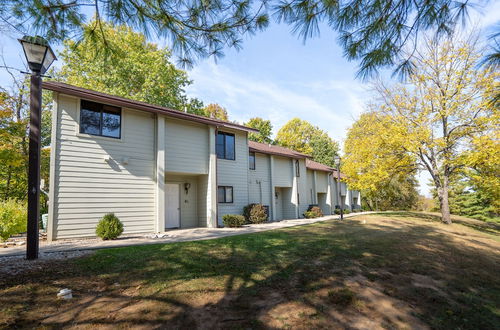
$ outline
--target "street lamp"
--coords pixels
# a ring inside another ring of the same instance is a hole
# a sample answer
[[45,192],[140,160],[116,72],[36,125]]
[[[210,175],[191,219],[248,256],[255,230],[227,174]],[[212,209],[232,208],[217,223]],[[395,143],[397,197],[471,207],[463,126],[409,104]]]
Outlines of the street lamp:
[[335,157],[334,155],[334,163],[336,167],[337,171],[337,189],[338,199],[340,211],[340,220],[343,220],[343,204],[341,194],[341,189],[340,178],[341,180],[340,172],[340,168],[341,160],[340,156],[336,155]]
[[37,36],[35,37],[25,36],[19,40],[23,48],[26,59],[31,72],[30,101],[29,149],[28,184],[28,208],[27,231],[27,238],[26,259],[31,260],[38,258],[39,242],[39,222],[40,210],[39,206],[40,188],[40,154],[41,142],[40,144],[41,120],[42,86],[42,76],[56,59],[55,55],[48,43],[44,38]]

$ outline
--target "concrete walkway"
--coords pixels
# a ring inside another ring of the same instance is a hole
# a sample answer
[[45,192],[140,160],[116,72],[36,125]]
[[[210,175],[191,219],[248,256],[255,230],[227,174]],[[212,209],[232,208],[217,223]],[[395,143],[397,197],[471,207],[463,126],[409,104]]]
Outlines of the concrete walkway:
[[[283,228],[310,224],[322,221],[335,220],[340,217],[337,215],[331,215],[313,219],[302,219],[284,220],[277,222],[271,222],[267,223],[246,225],[240,228],[196,228],[171,230],[160,234],[128,235],[124,235],[116,240],[104,241],[98,238],[84,239],[59,240],[51,242],[43,241],[40,242],[40,254],[69,251],[98,249],[139,245],[156,244],[163,244],[177,242],[204,240],[237,235],[253,233]],[[7,257],[24,255],[26,250],[26,245],[18,246],[0,249],[0,258]],[[372,212],[361,212],[344,215],[345,218],[360,215],[374,213]]]

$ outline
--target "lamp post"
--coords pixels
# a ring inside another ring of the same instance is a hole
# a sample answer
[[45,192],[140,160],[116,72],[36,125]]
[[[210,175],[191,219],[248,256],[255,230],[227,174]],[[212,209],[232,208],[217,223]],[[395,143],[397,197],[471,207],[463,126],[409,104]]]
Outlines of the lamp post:
[[28,208],[27,231],[26,259],[31,260],[38,258],[39,242],[39,223],[40,209],[39,205],[40,191],[40,175],[41,123],[42,83],[42,76],[47,70],[56,58],[55,54],[44,38],[37,36],[35,37],[25,36],[18,41],[21,43],[28,65],[31,71],[30,100],[29,148],[28,185]]
[[340,220],[343,220],[343,205],[341,193],[341,189],[340,178],[341,180],[340,172],[340,168],[341,160],[340,156],[336,155],[334,158],[334,163],[336,167],[337,171],[337,189],[338,199],[340,210]]

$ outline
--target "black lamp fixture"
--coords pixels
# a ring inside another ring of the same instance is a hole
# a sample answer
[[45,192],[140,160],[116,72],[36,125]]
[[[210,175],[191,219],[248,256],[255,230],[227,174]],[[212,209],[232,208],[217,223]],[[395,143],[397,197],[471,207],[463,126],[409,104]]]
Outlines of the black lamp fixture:
[[53,62],[57,59],[52,49],[48,43],[43,37],[37,36],[34,37],[30,36],[25,36],[19,40],[23,48],[24,53],[30,69],[35,75],[37,73],[42,75],[46,72]]
[[42,93],[42,76],[56,59],[56,56],[46,40],[39,36],[25,36],[18,41],[21,43],[28,65],[31,71],[30,102],[29,148],[28,183],[28,208],[27,231],[26,258],[29,260],[37,259],[39,250],[39,228],[40,208],[39,204],[40,190],[40,159],[41,137],[41,115]]
[[343,220],[343,205],[341,193],[341,187],[340,178],[341,180],[340,171],[341,160],[340,156],[336,155],[334,157],[334,163],[336,167],[337,173],[337,185],[338,199],[340,211],[340,220]]

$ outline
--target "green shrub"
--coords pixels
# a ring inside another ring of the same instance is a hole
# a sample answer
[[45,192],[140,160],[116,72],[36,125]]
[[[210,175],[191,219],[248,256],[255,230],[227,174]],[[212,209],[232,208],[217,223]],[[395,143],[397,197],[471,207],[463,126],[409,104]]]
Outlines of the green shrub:
[[244,225],[245,223],[245,217],[241,215],[229,214],[227,214],[223,216],[223,222],[225,227],[229,227],[233,228],[236,227],[240,227]]
[[305,211],[303,215],[304,217],[308,219],[315,218],[316,218],[316,214],[314,212],[310,211]]
[[112,213],[108,213],[100,220],[96,228],[96,235],[104,240],[112,240],[118,238],[123,232],[123,225],[121,221]]
[[265,222],[268,218],[267,212],[265,207],[261,204],[257,204],[253,203],[248,205],[244,207],[243,212],[243,214],[247,223],[252,223],[256,224]]
[[0,240],[4,241],[8,239],[11,235],[18,234],[26,231],[27,225],[27,211],[26,204],[18,201],[14,199],[8,199],[8,200],[0,202]]
[[[340,213],[340,209],[338,208],[337,207],[334,211],[335,214],[339,215]],[[348,209],[344,209],[343,214],[348,214],[352,212]]]
[[322,217],[323,215],[323,213],[320,207],[316,206],[310,206],[307,211],[303,214],[305,218],[313,218]]

